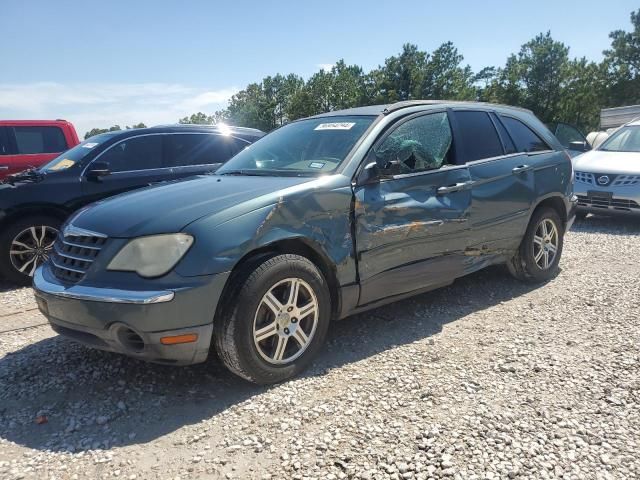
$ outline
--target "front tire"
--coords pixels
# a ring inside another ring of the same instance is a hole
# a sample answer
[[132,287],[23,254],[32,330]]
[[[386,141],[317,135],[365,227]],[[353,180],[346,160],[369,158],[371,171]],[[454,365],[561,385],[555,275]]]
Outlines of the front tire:
[[54,217],[38,215],[24,218],[7,226],[0,234],[0,276],[15,284],[26,286],[30,285],[36,268],[47,260],[51,252],[61,224],[60,220]]
[[559,262],[562,254],[564,233],[563,223],[555,209],[549,208],[541,208],[533,214],[523,239],[517,252],[507,264],[510,273],[519,280],[531,283],[538,283],[546,281],[557,275]]
[[237,295],[228,295],[221,317],[216,319],[214,326],[214,344],[220,359],[232,372],[254,383],[261,384],[277,383],[292,377],[304,370],[316,355],[324,343],[331,315],[331,301],[327,282],[320,270],[308,259],[298,255],[284,254],[265,259],[253,270],[241,271],[232,288]]

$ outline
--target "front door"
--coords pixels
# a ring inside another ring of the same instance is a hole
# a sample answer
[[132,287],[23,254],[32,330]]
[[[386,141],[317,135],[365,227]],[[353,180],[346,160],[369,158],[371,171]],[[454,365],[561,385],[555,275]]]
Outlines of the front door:
[[446,111],[409,117],[401,121],[373,147],[374,156],[388,163],[395,171],[391,174],[384,174],[379,180],[355,186],[355,231],[361,292],[359,304],[365,305],[381,299],[447,283],[462,273],[464,252],[468,242],[468,218],[471,201],[470,175],[466,166],[451,165],[452,134]]
[[[83,185],[83,191],[86,195],[86,199],[90,202],[131,190],[163,182],[173,178],[172,168],[166,166],[163,153],[163,135],[158,134],[131,137],[117,143],[95,158],[91,164],[86,168],[82,179]],[[90,173],[95,166],[103,167],[110,171],[108,175],[93,178]]]

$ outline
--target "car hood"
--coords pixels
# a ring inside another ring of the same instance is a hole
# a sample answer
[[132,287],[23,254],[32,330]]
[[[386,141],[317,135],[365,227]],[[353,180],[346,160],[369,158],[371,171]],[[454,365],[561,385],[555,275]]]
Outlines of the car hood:
[[630,152],[612,152],[599,150],[595,150],[583,154],[574,159],[574,169],[578,171],[596,173],[623,174],[640,174],[640,153]]
[[77,213],[70,221],[76,227],[101,233],[110,237],[127,238],[162,233],[179,232],[191,223],[203,217],[218,214],[223,219],[232,218],[276,202],[284,189],[314,180],[306,177],[224,176],[202,176],[159,186],[152,187],[121,195],[93,204]]

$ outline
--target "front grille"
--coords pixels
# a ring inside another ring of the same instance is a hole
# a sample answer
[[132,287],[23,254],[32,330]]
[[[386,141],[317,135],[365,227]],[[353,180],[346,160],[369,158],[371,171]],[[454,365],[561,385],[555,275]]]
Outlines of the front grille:
[[575,180],[578,182],[594,185],[595,183],[594,175],[592,173],[575,171]]
[[59,235],[55,243],[53,253],[51,257],[51,263],[54,275],[59,279],[68,283],[76,283],[81,280],[99,253],[106,242],[107,238],[98,234],[94,235],[75,233],[66,233]]
[[640,175],[618,175],[614,181],[612,182],[612,186],[629,186],[640,185]]
[[636,202],[632,200],[620,199],[604,196],[599,196],[595,195],[587,196],[578,195],[578,202],[580,206],[596,208],[608,209],[625,210],[640,209],[640,205]]

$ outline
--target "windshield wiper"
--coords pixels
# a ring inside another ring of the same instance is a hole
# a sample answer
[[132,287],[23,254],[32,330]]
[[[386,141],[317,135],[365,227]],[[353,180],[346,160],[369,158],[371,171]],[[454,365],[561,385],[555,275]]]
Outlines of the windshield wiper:
[[7,183],[14,184],[14,182],[19,181],[27,180],[34,181],[39,181],[43,179],[45,175],[44,172],[35,167],[31,166],[29,169],[19,172],[9,176],[5,181]]
[[226,175],[247,176],[273,176],[274,172],[265,171],[257,170],[245,169],[243,170],[230,170],[222,172],[216,172],[215,175]]

